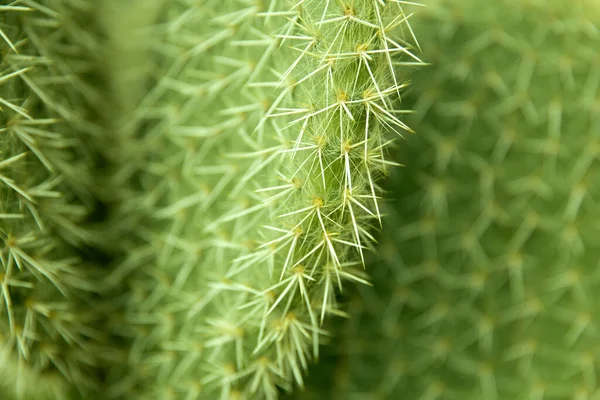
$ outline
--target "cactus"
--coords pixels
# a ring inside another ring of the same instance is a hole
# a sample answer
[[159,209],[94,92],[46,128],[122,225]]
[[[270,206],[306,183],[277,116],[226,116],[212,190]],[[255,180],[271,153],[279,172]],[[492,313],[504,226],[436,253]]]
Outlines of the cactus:
[[412,76],[418,119],[411,123],[418,133],[406,146],[407,168],[389,182],[396,201],[390,205],[390,219],[378,249],[384,260],[373,265],[375,290],[363,290],[350,304],[357,313],[343,329],[345,338],[336,375],[338,383],[330,396],[321,391],[322,398],[363,399],[583,399],[597,398],[600,388],[600,366],[598,313],[599,187],[598,141],[600,137],[600,9],[594,1],[448,0],[425,3],[429,7],[414,24],[427,60],[434,64]]
[[335,305],[335,291],[346,281],[362,282],[363,251],[372,244],[372,228],[380,223],[378,180],[392,163],[384,158],[395,137],[410,129],[403,123],[395,98],[407,87],[394,70],[421,63],[410,49],[414,39],[401,1],[361,0],[325,1],[179,1],[167,3],[149,37],[154,44],[151,88],[132,118],[141,133],[123,167],[135,194],[115,213],[135,219],[135,230],[122,232],[126,257],[107,281],[111,284],[128,283],[130,296],[123,297],[125,312],[115,323],[119,335],[132,342],[124,355],[127,371],[115,370],[109,395],[151,398],[276,398],[279,388],[290,389],[294,383],[301,385],[309,360],[317,357],[322,323],[327,315],[344,313]]
[[103,238],[93,228],[102,218],[99,200],[102,189],[98,182],[103,156],[100,150],[105,147],[106,118],[110,118],[112,109],[107,101],[103,35],[103,28],[96,24],[98,16],[94,2],[85,0],[24,0],[3,3],[0,7],[0,367],[0,397],[8,400],[96,398],[101,357],[110,354],[103,328],[106,307],[100,282],[107,269],[102,268]]

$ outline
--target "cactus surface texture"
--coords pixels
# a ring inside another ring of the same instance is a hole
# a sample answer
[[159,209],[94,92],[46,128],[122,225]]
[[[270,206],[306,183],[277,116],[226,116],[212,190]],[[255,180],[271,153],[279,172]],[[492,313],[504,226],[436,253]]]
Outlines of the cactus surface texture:
[[303,374],[310,359],[317,358],[324,317],[340,313],[334,295],[344,281],[363,282],[363,254],[373,243],[372,229],[380,224],[378,180],[393,162],[384,159],[393,140],[409,130],[396,103],[407,84],[394,71],[422,63],[413,53],[414,39],[402,1],[361,0],[179,1],[166,2],[148,36],[154,44],[150,89],[133,117],[140,134],[131,154],[123,163],[123,177],[130,177],[135,194],[122,205],[120,215],[137,221],[122,250],[128,255],[109,279],[109,283],[128,282],[130,295],[124,299],[126,312],[116,322],[118,333],[132,342],[123,359],[127,370],[113,370],[111,396],[169,399],[275,399],[279,389],[303,384]]
[[0,399],[63,399],[93,390],[96,379],[94,371],[102,333],[95,327],[99,313],[89,307],[97,296],[98,271],[92,260],[84,260],[93,241],[85,225],[96,207],[92,170],[96,161],[92,146],[103,132],[96,120],[102,103],[93,85],[101,79],[93,55],[99,43],[95,35],[92,3],[87,1],[53,0],[3,2],[0,6]]
[[418,121],[410,122],[418,134],[407,143],[406,169],[389,183],[396,201],[390,205],[390,217],[379,248],[383,261],[372,267],[375,290],[362,290],[349,309],[359,310],[343,329],[342,361],[338,364],[336,388],[327,388],[315,398],[439,400],[538,400],[596,399],[600,394],[600,335],[599,315],[600,195],[600,7],[593,1],[541,1],[505,0],[489,2],[470,0],[426,1],[427,8],[413,24],[427,60],[433,64],[412,76]]

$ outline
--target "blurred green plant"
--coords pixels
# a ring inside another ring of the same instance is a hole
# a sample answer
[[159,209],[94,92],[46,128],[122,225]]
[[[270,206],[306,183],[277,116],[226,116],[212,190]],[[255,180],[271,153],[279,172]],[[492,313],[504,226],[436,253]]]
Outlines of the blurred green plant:
[[[408,141],[403,157],[407,165],[387,186],[396,201],[389,204],[389,218],[378,248],[382,261],[372,263],[374,289],[364,288],[349,302],[354,315],[340,330],[341,343],[334,351],[339,356],[334,385],[315,387],[305,398],[359,399],[482,400],[511,399],[594,399],[600,392],[599,270],[600,226],[599,142],[600,138],[600,7],[596,1],[563,1],[505,0],[489,2],[470,0],[425,1],[426,9],[412,22],[430,66],[412,75],[416,117],[410,124],[419,133]],[[328,374],[316,368],[313,375]]]

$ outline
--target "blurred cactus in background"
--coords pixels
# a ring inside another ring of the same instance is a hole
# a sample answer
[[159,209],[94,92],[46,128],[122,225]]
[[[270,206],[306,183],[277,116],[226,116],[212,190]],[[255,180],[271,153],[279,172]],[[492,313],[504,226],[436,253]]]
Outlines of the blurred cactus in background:
[[[312,390],[313,398],[352,399],[488,400],[505,399],[595,399],[600,393],[600,305],[597,294],[600,289],[600,182],[600,5],[594,1],[450,0],[425,2],[428,7],[412,22],[423,49],[425,60],[434,64],[412,75],[417,120],[409,121],[418,134],[407,142],[403,154],[408,166],[387,183],[393,198],[378,251],[383,260],[369,264],[375,288],[361,290],[349,303],[354,315],[340,331],[336,385]],[[328,374],[316,367],[312,375]]]

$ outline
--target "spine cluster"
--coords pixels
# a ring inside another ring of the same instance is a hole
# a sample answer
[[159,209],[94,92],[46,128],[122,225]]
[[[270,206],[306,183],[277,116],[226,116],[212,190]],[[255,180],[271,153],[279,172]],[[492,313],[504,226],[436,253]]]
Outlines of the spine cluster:
[[154,398],[277,398],[278,387],[289,388],[295,382],[301,386],[309,360],[317,356],[325,316],[344,313],[336,306],[334,293],[345,281],[366,282],[361,274],[365,251],[373,242],[372,229],[381,223],[378,180],[393,163],[384,157],[393,140],[408,129],[396,104],[406,85],[395,70],[422,63],[413,52],[415,42],[402,1],[361,0],[347,1],[240,1],[170,2],[152,31],[157,69],[152,72],[152,88],[134,117],[144,128],[131,159],[141,160],[135,178],[138,193],[122,206],[121,215],[134,213],[141,222],[131,233],[126,258],[108,281],[129,283],[126,312],[117,328],[133,342],[125,356],[129,372],[117,372],[111,394],[145,395]]

